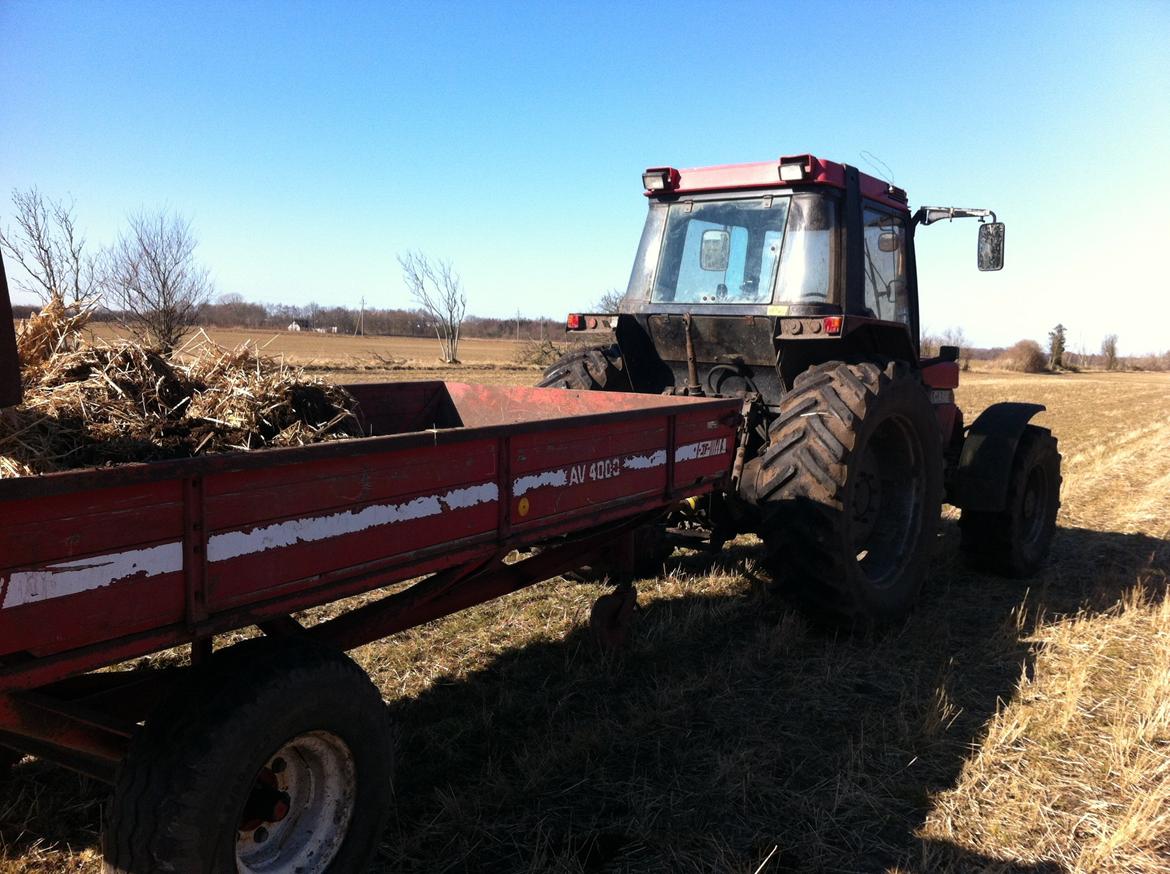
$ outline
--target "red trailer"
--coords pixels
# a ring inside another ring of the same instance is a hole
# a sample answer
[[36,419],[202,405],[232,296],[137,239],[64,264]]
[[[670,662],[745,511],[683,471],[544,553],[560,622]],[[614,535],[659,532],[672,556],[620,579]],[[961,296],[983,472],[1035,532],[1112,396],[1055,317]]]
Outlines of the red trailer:
[[[391,753],[382,696],[343,651],[577,568],[685,498],[725,487],[736,450],[741,401],[427,383],[350,386],[368,436],[317,445],[0,480],[0,745],[48,759],[115,784],[102,842],[107,872],[353,872],[362,870],[377,845],[390,802]],[[291,613],[382,587],[392,587],[382,598],[307,628]],[[112,667],[129,659],[178,646],[190,646],[190,667],[164,669]],[[217,633],[258,626],[264,636],[212,652]],[[14,360],[8,357],[7,397],[12,404]]]

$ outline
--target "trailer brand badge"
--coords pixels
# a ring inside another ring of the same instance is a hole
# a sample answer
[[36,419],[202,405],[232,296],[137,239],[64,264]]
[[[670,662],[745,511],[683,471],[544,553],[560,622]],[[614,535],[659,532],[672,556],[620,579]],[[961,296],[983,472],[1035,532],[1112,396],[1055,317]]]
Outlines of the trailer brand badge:
[[724,454],[727,449],[727,438],[711,439],[681,446],[676,451],[675,458],[676,462],[699,459]]
[[[625,471],[643,471],[666,466],[667,454],[665,450],[657,450],[648,454],[637,454],[594,461],[517,477],[512,484],[513,497],[519,497],[535,489],[550,487],[571,487],[593,482],[617,478]],[[727,437],[684,444],[676,448],[674,458],[677,463],[726,454],[727,448]]]

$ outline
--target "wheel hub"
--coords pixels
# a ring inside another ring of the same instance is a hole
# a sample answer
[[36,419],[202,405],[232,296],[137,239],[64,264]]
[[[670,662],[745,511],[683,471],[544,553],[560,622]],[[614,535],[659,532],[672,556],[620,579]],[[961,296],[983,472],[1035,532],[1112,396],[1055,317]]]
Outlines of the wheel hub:
[[1039,539],[1044,527],[1044,515],[1043,510],[1048,500],[1047,490],[1048,486],[1044,472],[1040,467],[1036,467],[1030,472],[1026,481],[1021,509],[1022,535],[1024,542],[1032,543]]
[[919,527],[924,480],[920,467],[922,452],[918,436],[908,421],[899,416],[892,416],[879,424],[866,443],[853,474],[850,520],[852,549],[859,568],[871,585],[880,586],[894,578],[913,552],[912,544]]
[[853,493],[852,510],[855,536],[854,542],[860,551],[870,535],[876,523],[882,503],[882,482],[872,450],[867,447],[862,463],[859,467]]
[[353,812],[356,777],[353,755],[343,740],[331,733],[317,730],[287,741],[258,772],[238,825],[236,845],[237,869],[242,874],[320,874],[326,871],[342,844]]
[[280,789],[277,773],[284,770],[285,762],[278,755],[271,764],[260,771],[246,804],[239,829],[241,831],[252,831],[264,825],[282,821],[287,815],[290,809],[290,795]]

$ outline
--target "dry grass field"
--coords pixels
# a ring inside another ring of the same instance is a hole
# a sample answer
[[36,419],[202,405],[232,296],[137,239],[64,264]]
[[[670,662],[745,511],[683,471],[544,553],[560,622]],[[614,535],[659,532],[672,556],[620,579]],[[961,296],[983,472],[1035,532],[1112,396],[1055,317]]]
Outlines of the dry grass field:
[[[618,656],[600,654],[586,629],[589,605],[604,590],[596,584],[553,581],[354,652],[379,685],[397,724],[396,808],[375,871],[412,872],[934,872],[1170,872],[1170,445],[1170,376],[1136,374],[1037,376],[972,373],[958,393],[969,418],[996,399],[1035,399],[1050,407],[1041,420],[1059,436],[1064,460],[1063,504],[1052,562],[1039,578],[1022,584],[968,571],[957,559],[957,528],[948,512],[924,602],[905,625],[874,636],[836,635],[809,625],[770,589],[757,542],[742,537],[716,558],[679,551],[657,577],[639,582],[641,610],[633,642]],[[103,787],[34,760],[25,760],[0,787],[0,869],[10,872],[95,871]],[[465,368],[367,369],[366,349],[389,359],[433,359],[433,350],[398,341],[310,336],[280,337],[268,348],[303,363],[338,368],[339,379],[447,378],[532,383],[534,370],[490,369],[513,352],[465,341]]]
[[[217,344],[230,348],[243,343],[254,345],[268,355],[282,358],[313,373],[326,376],[333,382],[366,382],[400,379],[449,379],[494,384],[530,384],[538,378],[541,367],[516,363],[518,354],[532,341],[465,338],[459,344],[460,365],[445,365],[440,361],[439,344],[435,338],[390,337],[319,334],[311,331],[293,332],[253,331],[230,329],[209,329],[208,336]],[[124,335],[124,330],[112,325],[98,324],[92,332],[100,339]],[[203,338],[195,333],[187,342],[198,342]]]

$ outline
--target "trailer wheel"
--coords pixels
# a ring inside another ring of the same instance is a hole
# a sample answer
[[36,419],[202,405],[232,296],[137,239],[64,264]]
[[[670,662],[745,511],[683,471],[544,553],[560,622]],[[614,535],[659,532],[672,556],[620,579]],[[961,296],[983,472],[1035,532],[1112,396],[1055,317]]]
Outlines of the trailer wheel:
[[1017,446],[1009,481],[1006,508],[1001,512],[980,512],[963,510],[960,517],[961,549],[968,562],[976,568],[1009,577],[1024,578],[1037,574],[1046,559],[1054,536],[1060,503],[1061,463],[1057,440],[1048,429],[1028,424]]
[[943,462],[939,430],[933,409],[915,374],[902,362],[848,364],[832,361],[798,375],[769,431],[769,446],[754,466],[754,496],[762,511],[761,536],[768,550],[767,566],[793,598],[814,613],[838,622],[872,625],[898,620],[911,609],[923,584],[940,518]]
[[387,711],[379,693],[361,669],[344,654],[310,644],[251,641],[217,655],[151,717],[135,739],[117,777],[103,833],[104,874],[217,874],[221,872],[331,874],[365,870],[377,847],[390,806],[392,765]]
[[620,351],[616,345],[580,349],[563,356],[547,368],[536,387],[552,387],[579,390],[604,391],[629,391],[629,383]]

